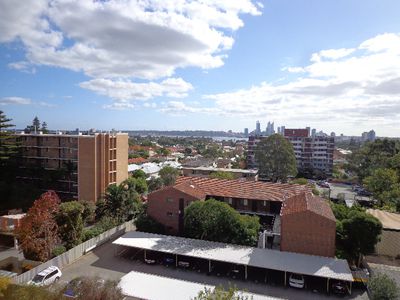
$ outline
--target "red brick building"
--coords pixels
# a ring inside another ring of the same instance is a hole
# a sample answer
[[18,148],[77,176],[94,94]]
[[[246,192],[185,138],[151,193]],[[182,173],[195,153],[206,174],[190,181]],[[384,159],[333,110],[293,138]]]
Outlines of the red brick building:
[[308,187],[295,184],[285,184],[265,182],[254,182],[235,180],[212,179],[197,177],[180,177],[174,186],[169,186],[149,194],[147,211],[148,215],[165,226],[167,232],[171,234],[183,234],[184,210],[192,201],[203,201],[211,198],[228,203],[240,213],[259,216],[261,221],[272,220],[270,231],[280,236],[281,250],[323,256],[333,257],[335,252],[335,245],[336,225],[335,218],[328,203],[320,197],[313,196]]
[[183,218],[184,208],[192,201],[213,198],[227,203],[239,212],[244,214],[257,215],[263,220],[277,216],[280,214],[282,203],[286,196],[292,196],[309,189],[304,186],[292,184],[281,184],[266,182],[214,179],[198,177],[180,177],[174,186],[164,188],[148,195],[148,214],[166,226],[169,233],[175,234],[179,233],[179,218]]
[[327,201],[308,192],[306,192],[291,197],[286,200],[281,211],[281,251],[285,251],[301,253],[321,256],[334,257],[335,253],[336,220],[330,207]]

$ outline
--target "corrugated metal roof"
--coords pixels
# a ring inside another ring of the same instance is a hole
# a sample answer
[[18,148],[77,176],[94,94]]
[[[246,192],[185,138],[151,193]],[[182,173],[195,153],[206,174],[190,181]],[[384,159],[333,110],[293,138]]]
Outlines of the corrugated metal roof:
[[[119,285],[124,295],[141,299],[158,300],[172,299],[177,300],[186,300],[195,298],[200,291],[204,291],[205,288],[213,290],[216,286],[209,285],[202,283],[191,282],[177,279],[162,277],[156,275],[132,271],[121,278]],[[281,299],[283,298],[275,298],[257,294],[249,293],[250,292],[237,291],[235,294],[239,296],[243,296],[254,300]]]
[[302,274],[347,281],[353,281],[353,277],[348,265],[347,261],[339,259],[301,254],[267,249],[263,249],[222,243],[171,236],[147,233],[135,231],[131,231],[114,241],[113,244],[163,252],[224,262],[238,264]]

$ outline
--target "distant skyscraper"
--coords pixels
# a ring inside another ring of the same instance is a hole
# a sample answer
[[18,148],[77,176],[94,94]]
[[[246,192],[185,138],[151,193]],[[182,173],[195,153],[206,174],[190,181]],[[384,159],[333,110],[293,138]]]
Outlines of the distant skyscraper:
[[274,122],[270,123],[272,122],[268,122],[266,129],[266,135],[269,136],[274,134],[275,133],[274,126]]
[[256,129],[255,134],[257,135],[261,135],[261,125],[259,121],[257,121],[256,124]]
[[245,137],[248,137],[249,135],[249,129],[248,128],[244,128],[244,133]]
[[376,134],[374,130],[372,130],[368,132],[368,141],[372,141],[371,142],[375,141],[376,137]]
[[316,136],[316,130],[314,127],[311,132],[311,136],[314,137]]
[[310,127],[306,127],[306,128],[308,132],[308,136],[312,135],[311,134],[311,128]]

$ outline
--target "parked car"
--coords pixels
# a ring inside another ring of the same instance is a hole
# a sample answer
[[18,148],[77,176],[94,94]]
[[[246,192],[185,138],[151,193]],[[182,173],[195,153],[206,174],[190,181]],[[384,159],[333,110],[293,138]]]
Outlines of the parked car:
[[320,181],[316,184],[319,184],[317,185],[323,188],[330,188],[330,186],[328,182],[326,181]]
[[364,189],[357,191],[357,195],[361,196],[365,196],[368,197],[372,196],[372,193]]
[[62,275],[62,274],[59,268],[55,266],[51,266],[41,271],[30,281],[27,283],[30,284],[40,286],[44,286],[52,284],[54,282],[58,281]]
[[[82,277],[78,277],[76,278],[71,280],[67,285],[64,291],[63,296],[67,297],[68,298],[78,298],[80,295],[81,297],[82,288],[80,288],[80,287],[82,283],[83,279]],[[99,287],[103,286],[105,284],[105,280],[97,277],[98,278],[95,278],[98,288]]]
[[337,281],[332,284],[332,292],[338,295],[345,295],[348,291],[348,289],[345,283],[341,281]]
[[149,265],[156,264],[156,260],[151,258],[145,258],[144,260],[146,264],[151,264]]
[[82,279],[78,277],[70,281],[67,285],[63,294],[63,296],[70,298],[77,298],[79,295],[79,286],[81,285],[82,281]]
[[164,263],[166,266],[170,266],[175,265],[175,259],[171,257],[165,257],[164,259]]
[[292,273],[289,278],[289,286],[296,288],[303,289],[305,287],[305,283],[304,276],[299,274]]

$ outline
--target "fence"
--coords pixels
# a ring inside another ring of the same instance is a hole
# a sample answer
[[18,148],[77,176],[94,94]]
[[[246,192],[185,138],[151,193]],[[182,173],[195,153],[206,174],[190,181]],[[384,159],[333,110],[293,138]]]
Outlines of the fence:
[[60,255],[28,271],[17,276],[12,278],[14,282],[20,284],[25,283],[32,279],[37,273],[46,268],[50,266],[56,266],[61,268],[73,262],[78,259],[91,250],[104,243],[111,239],[115,238],[125,233],[125,232],[133,230],[135,228],[132,221],[128,221],[128,222],[113,228],[89,240],[82,243]]

